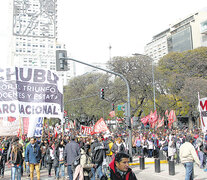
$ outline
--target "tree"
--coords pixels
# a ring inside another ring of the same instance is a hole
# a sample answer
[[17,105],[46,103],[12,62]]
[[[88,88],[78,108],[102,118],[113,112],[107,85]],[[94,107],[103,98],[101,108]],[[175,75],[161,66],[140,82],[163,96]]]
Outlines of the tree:
[[107,116],[110,109],[110,103],[107,102],[99,99],[99,92],[100,88],[104,88],[106,92],[110,85],[109,75],[100,73],[90,73],[90,74],[79,76],[72,79],[70,81],[68,85],[64,87],[64,104],[65,110],[69,112],[73,117],[80,121],[82,116],[86,116],[87,119],[91,119],[95,117],[99,118],[103,116]]
[[[207,67],[206,63],[207,57],[207,47],[198,48],[193,50],[187,51],[180,53],[176,52],[170,53],[162,58],[158,63],[159,79],[160,94],[165,96],[170,96],[174,97],[174,109],[182,109],[182,111],[180,110],[181,115],[189,115],[189,124],[191,128],[192,126],[193,111],[196,111],[198,103],[197,94],[199,91],[205,97],[207,94],[205,90],[206,81],[207,73]],[[177,106],[182,104],[182,107]]]
[[[130,89],[131,101],[131,116],[137,115],[141,115],[140,112],[143,111],[142,108],[145,102],[149,100],[149,99],[153,100],[152,83],[152,60],[150,57],[143,55],[139,54],[141,55],[137,55],[129,57],[115,57],[107,63],[110,70],[121,74],[126,78],[129,84]],[[122,103],[127,101],[127,96],[126,87],[123,81],[118,78],[115,78],[115,80],[112,89],[114,89],[113,96],[116,103]],[[152,110],[153,104],[149,109],[151,108]]]

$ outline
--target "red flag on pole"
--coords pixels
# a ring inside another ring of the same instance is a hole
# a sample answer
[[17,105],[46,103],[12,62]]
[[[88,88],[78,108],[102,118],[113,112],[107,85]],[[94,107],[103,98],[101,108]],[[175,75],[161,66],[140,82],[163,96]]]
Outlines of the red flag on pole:
[[174,121],[175,122],[176,121],[176,117],[175,112],[174,110],[171,110],[168,116],[168,125],[170,129]]
[[115,111],[111,111],[109,114],[110,117],[115,117]]
[[150,114],[149,122],[152,128],[154,128],[158,118],[157,116],[157,112],[156,109],[154,113],[152,113],[152,110]]
[[142,119],[141,117],[141,121],[145,127],[149,121],[149,115],[144,117]]
[[92,134],[104,132],[109,131],[109,130],[103,118],[99,119],[101,120],[98,120],[94,126],[94,128]]
[[160,121],[160,119],[159,117],[158,124],[157,128],[162,127],[164,124],[164,116]]

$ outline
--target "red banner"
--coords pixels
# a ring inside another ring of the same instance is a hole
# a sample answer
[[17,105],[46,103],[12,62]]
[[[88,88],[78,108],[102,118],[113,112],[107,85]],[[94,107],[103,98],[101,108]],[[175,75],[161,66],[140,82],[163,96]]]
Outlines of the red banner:
[[81,134],[84,135],[82,134],[86,135],[90,135],[92,131],[92,128],[90,127],[81,125],[80,130]]
[[93,134],[98,133],[109,131],[109,130],[103,118],[99,119],[101,120],[98,120],[94,126]]

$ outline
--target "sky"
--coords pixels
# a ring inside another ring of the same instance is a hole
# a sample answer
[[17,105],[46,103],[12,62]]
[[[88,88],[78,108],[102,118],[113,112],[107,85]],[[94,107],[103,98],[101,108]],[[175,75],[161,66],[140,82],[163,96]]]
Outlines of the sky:
[[[188,15],[206,7],[206,0],[142,0],[144,1],[136,0],[58,0],[58,41],[65,44],[69,57],[88,63],[92,63],[96,62],[100,63],[104,63],[108,61],[110,57],[119,56],[130,56],[134,53],[144,53],[144,46],[151,41],[153,36],[169,28],[169,25],[176,21],[185,17]],[[7,0],[1,0],[0,13],[0,20],[1,24],[0,31],[0,44],[2,64],[6,62],[4,60],[8,55],[8,46],[10,45],[8,39],[9,34],[8,30],[9,24],[7,16],[9,15],[8,10]],[[83,73],[83,66],[77,65],[77,73],[79,74]],[[109,46],[111,46],[111,51],[109,51]]]

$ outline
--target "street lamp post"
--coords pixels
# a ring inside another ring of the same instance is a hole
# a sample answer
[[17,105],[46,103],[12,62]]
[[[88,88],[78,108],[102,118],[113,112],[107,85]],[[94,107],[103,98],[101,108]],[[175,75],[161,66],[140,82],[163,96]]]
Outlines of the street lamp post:
[[78,60],[66,57],[62,57],[58,59],[62,60],[60,59],[65,60],[70,60],[78,63],[83,64],[87,66],[93,67],[93,68],[101,70],[115,75],[121,77],[119,78],[123,79],[126,85],[127,89],[127,120],[129,123],[128,122],[129,136],[129,149],[130,161],[132,161],[132,128],[131,123],[130,106],[130,90],[128,82],[126,78],[121,74],[105,69],[103,69],[103,68],[92,65]]

